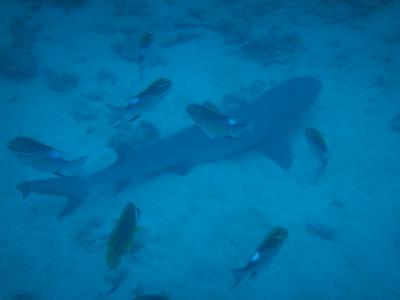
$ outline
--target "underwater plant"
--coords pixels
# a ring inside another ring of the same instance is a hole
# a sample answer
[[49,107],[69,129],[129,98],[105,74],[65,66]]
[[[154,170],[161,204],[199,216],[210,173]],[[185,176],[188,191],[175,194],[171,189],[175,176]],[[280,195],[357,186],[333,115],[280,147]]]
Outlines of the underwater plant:
[[38,65],[38,61],[36,55],[28,48],[19,47],[15,45],[11,45],[0,49],[0,73],[12,79],[28,79],[34,77],[37,73]]
[[262,38],[250,40],[241,47],[240,52],[240,56],[249,60],[260,63],[265,66],[273,64],[286,64],[296,59],[304,48],[301,38],[297,33],[278,34],[272,33],[266,35]]

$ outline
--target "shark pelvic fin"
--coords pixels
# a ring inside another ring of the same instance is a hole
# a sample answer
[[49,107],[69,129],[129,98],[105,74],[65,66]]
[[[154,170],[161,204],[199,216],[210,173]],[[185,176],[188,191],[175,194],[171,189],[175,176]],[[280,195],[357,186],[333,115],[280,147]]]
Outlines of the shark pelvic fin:
[[191,172],[194,166],[192,165],[193,164],[181,162],[183,163],[179,163],[169,168],[168,169],[167,171],[174,174],[182,176],[184,176]]
[[130,178],[127,178],[123,179],[114,181],[114,189],[113,194],[116,195],[118,194],[128,186],[132,179]]

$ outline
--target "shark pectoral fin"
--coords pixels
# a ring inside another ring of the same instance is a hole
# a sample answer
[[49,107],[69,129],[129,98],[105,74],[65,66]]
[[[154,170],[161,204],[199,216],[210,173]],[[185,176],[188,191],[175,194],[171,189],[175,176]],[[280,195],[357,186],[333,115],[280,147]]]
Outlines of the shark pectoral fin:
[[70,197],[69,197],[64,207],[59,214],[58,213],[57,219],[60,219],[66,216],[67,216],[76,210],[83,201],[84,198],[83,198],[78,195]]
[[265,142],[258,146],[258,149],[274,161],[281,167],[285,170],[287,170],[291,167],[293,160],[293,155],[292,148],[289,141],[287,137],[276,138],[271,141]]
[[189,163],[179,163],[169,168],[168,169],[167,171],[177,175],[184,176],[188,174],[193,169],[194,165]]
[[128,186],[131,180],[131,178],[125,178],[127,179],[123,179],[115,181],[114,182],[114,189],[113,194],[116,195],[119,193]]

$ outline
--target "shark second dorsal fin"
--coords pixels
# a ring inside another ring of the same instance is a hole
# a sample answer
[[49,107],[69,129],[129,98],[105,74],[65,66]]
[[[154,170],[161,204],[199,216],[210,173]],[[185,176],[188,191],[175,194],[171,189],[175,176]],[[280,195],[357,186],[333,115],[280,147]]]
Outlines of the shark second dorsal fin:
[[292,148],[290,144],[289,139],[285,136],[281,137],[277,137],[267,142],[261,143],[258,147],[259,150],[275,162],[281,167],[285,170],[287,170],[291,167],[293,160],[293,155]]

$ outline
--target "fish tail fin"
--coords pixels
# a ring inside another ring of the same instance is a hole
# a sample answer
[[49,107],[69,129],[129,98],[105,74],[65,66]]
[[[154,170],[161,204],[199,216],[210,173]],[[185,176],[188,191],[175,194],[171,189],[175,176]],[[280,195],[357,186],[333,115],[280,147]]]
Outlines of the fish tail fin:
[[249,133],[253,135],[255,134],[256,130],[256,125],[254,120],[252,120],[248,122],[246,126],[246,131],[247,129]]
[[144,68],[143,61],[142,59],[139,63],[138,67],[139,69],[139,80],[142,84],[144,77]]
[[119,121],[119,120],[123,119],[131,122],[137,120],[140,116],[140,114],[136,113],[129,114],[124,107],[116,107],[109,104],[106,104],[110,112],[109,120],[108,125],[113,125]]
[[239,285],[246,275],[246,269],[244,268],[236,268],[230,270],[233,277],[231,285],[232,290],[233,289],[237,287]]
[[317,167],[316,166],[314,180],[314,184],[318,184],[323,176],[324,176],[326,165],[325,165],[322,164]]
[[31,194],[34,193],[45,195],[62,197],[67,199],[66,204],[58,216],[58,220],[70,214],[76,210],[89,194],[92,186],[89,181],[77,176],[69,176],[67,177],[56,177],[47,179],[31,181],[26,181],[18,184],[16,188],[21,192],[23,197],[25,198]]
[[314,183],[315,184],[319,183],[320,179],[324,176],[326,168],[328,163],[328,159],[327,155],[323,155],[325,156],[321,157],[319,164],[316,168],[315,174]]
[[109,121],[108,124],[110,125],[114,125],[117,121],[121,119],[123,114],[123,109],[109,104],[106,104],[107,107],[110,113],[109,117]]

